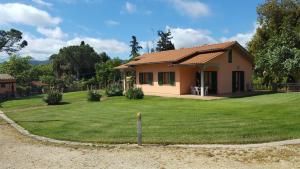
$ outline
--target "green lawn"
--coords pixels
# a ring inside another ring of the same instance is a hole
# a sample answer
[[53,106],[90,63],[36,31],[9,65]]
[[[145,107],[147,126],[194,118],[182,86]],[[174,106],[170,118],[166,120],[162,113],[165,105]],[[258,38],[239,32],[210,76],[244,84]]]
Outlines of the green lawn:
[[41,96],[37,96],[20,100],[8,101],[3,104],[1,109],[11,118],[34,134],[57,139],[79,141],[109,143],[136,143],[136,113],[141,111],[143,123],[143,143],[161,143],[166,144],[171,143],[253,143],[289,139],[300,138],[300,93],[281,93],[239,98],[208,101],[183,99],[154,97],[146,97],[142,100],[128,100],[124,97],[113,97],[101,102],[86,102],[86,92],[76,92],[64,94],[64,104],[56,106],[46,106],[42,101]]

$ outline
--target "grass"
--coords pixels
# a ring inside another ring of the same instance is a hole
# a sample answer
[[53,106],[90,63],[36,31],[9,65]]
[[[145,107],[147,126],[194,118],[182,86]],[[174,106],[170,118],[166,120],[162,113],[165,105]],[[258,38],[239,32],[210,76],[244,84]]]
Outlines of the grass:
[[11,118],[34,134],[62,140],[108,143],[136,143],[136,113],[141,111],[143,124],[143,143],[173,144],[178,143],[222,143],[226,144],[255,143],[289,139],[300,138],[300,93],[281,93],[264,95],[241,98],[237,98],[209,101],[155,97],[150,97],[146,96],[144,100],[128,100],[124,97],[112,97],[100,102],[86,102],[86,92],[64,93],[63,100],[65,104],[54,106],[48,106],[43,103],[41,96],[36,96],[18,100],[8,101],[2,104],[2,110]]

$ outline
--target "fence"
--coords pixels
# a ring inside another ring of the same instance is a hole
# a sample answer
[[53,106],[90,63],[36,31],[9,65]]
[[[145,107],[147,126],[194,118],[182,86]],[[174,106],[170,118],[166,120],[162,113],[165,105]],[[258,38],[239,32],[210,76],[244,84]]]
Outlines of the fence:
[[272,91],[285,92],[300,92],[300,83],[277,83],[272,84],[252,84],[253,90],[256,91],[270,91],[274,90]]

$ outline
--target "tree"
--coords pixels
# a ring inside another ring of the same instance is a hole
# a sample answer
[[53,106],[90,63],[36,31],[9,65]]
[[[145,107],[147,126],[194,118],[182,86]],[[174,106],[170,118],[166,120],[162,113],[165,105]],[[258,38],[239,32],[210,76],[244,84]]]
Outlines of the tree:
[[59,78],[64,77],[70,80],[70,81],[74,80],[78,80],[83,78],[86,79],[93,77],[95,74],[95,63],[99,63],[100,62],[100,58],[93,48],[86,44],[82,41],[80,45],[70,46],[60,49],[58,54],[55,54],[51,56],[50,57],[51,62],[52,62],[54,74]]
[[174,37],[171,37],[171,33],[169,29],[168,32],[158,31],[158,35],[160,38],[158,42],[157,43],[156,51],[162,51],[171,50],[175,49],[174,45],[171,41],[171,39]]
[[105,53],[107,52],[103,52],[99,54],[100,62],[103,63],[107,62],[109,59],[110,61],[110,57]]
[[32,65],[32,67],[30,71],[31,80],[39,81],[41,76],[54,76],[53,72],[53,68],[52,64],[41,64],[39,65]]
[[8,31],[0,30],[0,52],[5,52],[9,54],[10,55],[20,50],[29,44],[26,42],[28,41],[24,40],[22,42],[22,32],[19,31],[15,29],[12,29]]
[[296,79],[300,79],[300,11],[300,2],[293,0],[269,0],[257,7],[258,18],[258,22],[260,25],[251,41],[248,44],[249,52],[255,56],[255,75],[260,78],[261,78],[263,83],[282,82],[289,80],[291,82],[295,82]]
[[130,58],[134,58],[140,55],[138,52],[141,48],[142,50],[142,46],[140,46],[137,40],[136,36],[132,36],[132,40],[130,42],[131,52],[130,56],[132,57]]
[[121,75],[119,70],[115,69],[115,67],[121,65],[122,63],[122,61],[118,58],[113,58],[115,59],[110,59],[106,62],[104,63],[100,63],[96,64],[96,78],[99,83],[102,87],[102,88],[106,88],[107,87],[111,84],[113,84],[119,82],[121,79]]
[[29,84],[31,81],[31,77],[30,75],[32,66],[30,63],[31,57],[27,56],[28,57],[20,57],[15,55],[11,55],[13,56],[10,56],[9,60],[1,64],[0,68],[0,72],[3,73],[9,74],[15,77],[18,85],[29,85]]

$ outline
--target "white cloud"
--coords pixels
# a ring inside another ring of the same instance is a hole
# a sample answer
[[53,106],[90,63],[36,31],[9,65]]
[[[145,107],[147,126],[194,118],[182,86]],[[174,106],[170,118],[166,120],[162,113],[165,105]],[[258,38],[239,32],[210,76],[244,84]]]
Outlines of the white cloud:
[[170,30],[173,37],[172,41],[174,44],[176,49],[186,47],[193,47],[193,46],[206,44],[218,42],[209,34],[211,34],[210,31],[206,30],[198,29],[186,28],[172,28],[167,26],[166,29],[166,30]]
[[204,3],[201,2],[197,0],[169,0],[173,6],[174,6],[177,11],[183,15],[185,15],[193,18],[197,18],[202,16],[206,16],[209,15],[210,11],[208,6]]
[[93,47],[98,52],[105,52],[115,54],[119,54],[124,53],[129,51],[129,47],[128,44],[119,41],[115,39],[100,39],[88,37],[84,37],[80,38],[81,37],[77,37],[67,41],[66,45],[76,45],[80,44],[81,41],[85,41],[85,42]]
[[130,13],[134,13],[136,10],[136,5],[129,2],[126,2],[125,4],[125,8],[126,12]]
[[61,19],[57,17],[53,17],[48,14],[47,12],[36,8],[32,6],[19,3],[7,3],[5,4],[0,4],[0,24],[4,24],[19,23],[27,25],[36,26],[41,26],[39,27],[46,26],[50,26],[59,24],[61,21]]
[[42,27],[38,27],[37,30],[38,32],[42,34],[48,38],[59,39],[66,37],[67,37],[67,34],[63,32],[60,28],[61,27],[55,27],[54,29],[50,29]]
[[50,7],[54,4],[52,4],[43,0],[32,0],[33,2],[37,4],[43,6]]
[[228,38],[229,37],[223,37],[219,40],[223,42],[224,41],[238,41],[241,45],[245,47],[247,44],[252,38],[256,32],[256,30],[259,26],[259,25],[255,23],[253,26],[253,30],[249,32],[243,33],[237,33],[237,34],[233,36]]
[[150,50],[155,48],[156,42],[154,41],[140,41],[139,44],[143,49],[141,50],[141,54],[146,53],[152,51]]
[[89,3],[87,4],[94,3],[98,3],[103,1],[101,0],[56,0],[59,2],[69,4],[85,3]]
[[49,56],[55,53],[58,53],[60,48],[71,45],[79,45],[81,41],[85,41],[85,43],[90,45],[91,46],[98,52],[106,52],[111,55],[122,54],[129,52],[129,48],[127,44],[114,39],[104,39],[88,37],[76,37],[72,39],[66,40],[50,38],[39,38],[32,35],[28,33],[24,33],[24,37],[28,42],[28,46],[23,49],[19,52],[22,56],[26,56],[27,55],[31,56],[35,59],[40,60],[44,60],[49,58]]
[[120,23],[116,21],[112,20],[109,20],[105,21],[105,24],[108,26],[118,26]]

